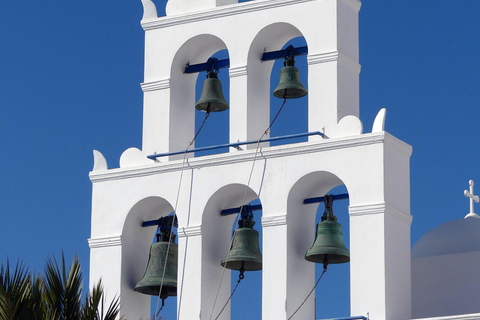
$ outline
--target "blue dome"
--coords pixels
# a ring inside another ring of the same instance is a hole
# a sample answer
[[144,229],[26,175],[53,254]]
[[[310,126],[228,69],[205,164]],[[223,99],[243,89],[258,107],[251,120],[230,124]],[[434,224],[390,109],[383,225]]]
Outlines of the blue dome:
[[480,219],[472,217],[464,219],[459,219],[447,222],[436,227],[429,231],[420,238],[414,246],[412,250],[412,258],[417,258],[441,255],[445,255],[468,252],[480,251]]

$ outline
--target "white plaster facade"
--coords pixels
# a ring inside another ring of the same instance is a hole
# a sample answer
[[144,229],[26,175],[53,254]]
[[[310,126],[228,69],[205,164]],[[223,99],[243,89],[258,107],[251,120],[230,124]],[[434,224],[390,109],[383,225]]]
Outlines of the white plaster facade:
[[[100,152],[94,152],[95,164],[90,176],[93,185],[92,212],[90,284],[101,278],[110,296],[119,295],[125,319],[148,319],[150,315],[150,298],[132,290],[145,271],[145,259],[156,228],[141,228],[141,222],[168,215],[175,206],[180,178],[183,173],[177,208],[179,257],[177,320],[209,319],[217,290],[216,284],[222,271],[220,263],[229,249],[233,216],[221,217],[220,210],[240,206],[255,155],[254,146],[221,154],[187,159],[186,167],[178,157],[165,157],[156,163],[146,158],[149,154],[184,150],[194,134],[195,75],[183,73],[186,65],[204,62],[218,50],[227,49],[230,61],[230,113],[229,138],[232,142],[258,139],[268,126],[271,91],[269,78],[273,62],[260,62],[262,52],[280,50],[286,42],[298,36],[304,37],[308,46],[308,131],[324,131],[328,138],[310,137],[308,142],[271,147],[262,146],[256,161],[246,202],[259,198],[262,205],[263,253],[262,320],[285,320],[289,318],[315,283],[314,264],[305,260],[304,255],[313,242],[314,234],[304,227],[314,225],[316,208],[301,204],[306,197],[322,196],[335,186],[345,184],[349,194],[351,270],[351,315],[369,315],[371,319],[411,319],[410,207],[409,164],[411,147],[384,131],[385,110],[380,111],[370,133],[364,133],[358,116],[359,110],[358,0],[258,0],[242,3],[231,1],[169,0],[166,17],[157,17],[155,5],[149,0],[141,0],[144,5],[145,59],[143,145],[141,150],[130,148],[121,157],[120,168],[110,169]],[[314,315],[314,298],[312,295],[293,319],[312,319]],[[230,273],[226,273],[219,292],[219,300],[224,302],[230,293]],[[228,307],[219,319],[231,319]],[[213,314],[217,314],[222,304],[216,304]]]

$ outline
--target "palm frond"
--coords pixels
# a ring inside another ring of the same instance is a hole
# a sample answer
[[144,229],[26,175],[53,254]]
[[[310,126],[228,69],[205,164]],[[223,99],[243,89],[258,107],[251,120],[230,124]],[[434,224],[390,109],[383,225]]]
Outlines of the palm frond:
[[18,262],[13,273],[7,260],[6,266],[2,263],[0,267],[0,320],[116,320],[119,315],[120,309],[119,299],[115,298],[110,304],[104,317],[104,291],[101,281],[93,288],[92,292],[87,294],[83,303],[81,293],[83,285],[82,274],[79,258],[75,254],[68,275],[63,252],[60,268],[55,257],[47,259],[44,275],[33,276],[22,264]]
[[[73,259],[72,263],[68,277],[66,281],[65,294],[65,302],[64,319],[80,319],[81,309],[82,292],[83,284],[83,279],[80,262],[78,256],[75,255]],[[63,253],[62,255],[62,269],[65,277],[65,263]]]
[[119,314],[120,310],[119,298],[114,298],[114,299],[109,306],[105,316],[103,316],[104,308],[104,296],[103,285],[100,280],[94,287],[91,293],[87,294],[84,305],[82,315],[82,320],[115,320]]
[[29,319],[40,320],[45,319],[45,307],[43,289],[44,282],[40,274],[35,277],[31,276],[30,302],[31,318]]
[[102,299],[103,291],[102,293],[101,283],[98,283],[93,289],[91,293],[87,294],[85,300],[84,304],[82,308],[82,315],[81,320],[97,320],[99,317],[99,307]]
[[[103,319],[101,320],[115,320],[119,314],[120,312],[120,302],[118,297],[116,297],[111,303]],[[120,319],[123,319],[123,317],[120,317]]]
[[24,265],[18,262],[12,274],[8,260],[6,265],[2,264],[0,267],[0,320],[16,320],[31,319],[29,315],[31,303],[30,304],[31,294],[30,296],[31,288],[31,278],[27,269],[25,269]]
[[70,271],[67,278],[64,256],[62,252],[62,267],[60,269],[55,258],[47,260],[47,263],[45,271],[45,278],[44,293],[47,311],[49,319],[56,320],[71,320],[80,319],[81,296],[81,292],[83,284],[80,263],[77,256],[74,257]]

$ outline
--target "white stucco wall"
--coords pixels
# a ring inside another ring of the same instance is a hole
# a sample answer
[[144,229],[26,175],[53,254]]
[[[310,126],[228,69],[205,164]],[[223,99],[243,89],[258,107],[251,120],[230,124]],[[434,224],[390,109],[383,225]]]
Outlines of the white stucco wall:
[[[377,319],[394,319],[409,318],[410,299],[409,260],[409,228],[410,218],[407,207],[396,207],[388,202],[384,189],[408,188],[408,179],[387,179],[383,170],[396,163],[408,162],[410,148],[385,132],[355,137],[264,148],[253,173],[248,202],[258,196],[262,204],[263,250],[263,319],[285,319],[296,309],[306,288],[314,284],[314,267],[302,257],[313,243],[314,233],[303,230],[314,223],[315,210],[303,205],[303,199],[320,195],[343,182],[350,193],[351,285],[352,314],[364,314],[368,312]],[[92,220],[92,240],[103,241],[103,247],[92,247],[91,268],[91,281],[101,277],[108,288],[120,292],[124,311],[127,317],[148,316],[148,297],[134,292],[133,287],[143,274],[145,266],[137,262],[145,259],[155,228],[140,228],[141,221],[156,219],[171,212],[175,199],[180,173],[181,161],[172,161],[134,168],[92,172],[91,177],[94,186]],[[177,213],[179,224],[179,308],[180,319],[207,319],[216,291],[210,284],[218,282],[218,276],[222,269],[219,263],[228,251],[233,217],[220,217],[220,210],[239,206],[254,155],[252,150],[190,159],[184,172]],[[300,318],[313,316],[313,297],[299,312]],[[225,277],[219,297],[226,299],[230,291],[229,277]],[[384,157],[387,149],[396,149],[396,157]],[[229,319],[228,310],[221,319]]]
[[[177,202],[177,190],[182,176],[177,208],[179,245],[177,317],[181,320],[209,319],[217,290],[219,274],[223,271],[219,263],[228,252],[233,216],[221,217],[220,210],[240,206],[253,162],[256,161],[246,200],[259,199],[262,205],[263,252],[262,318],[284,320],[291,316],[315,281],[314,265],[303,258],[315,238],[310,226],[314,224],[315,207],[301,204],[305,198],[323,195],[333,187],[344,184],[350,194],[351,310],[353,315],[369,314],[372,319],[407,319],[411,317],[409,162],[412,147],[383,131],[384,110],[379,115],[373,133],[363,133],[359,113],[358,13],[361,3],[356,0],[258,0],[237,4],[219,3],[211,9],[170,11],[167,17],[157,18],[155,7],[149,0],[142,0],[146,9],[142,25],[145,31],[145,65],[143,147],[126,150],[121,159],[121,168],[107,169],[105,160],[99,152],[90,178],[93,183],[90,284],[102,277],[110,297],[119,293],[125,319],[149,318],[149,297],[132,291],[142,276],[155,228],[141,228],[142,221],[157,219],[170,213]],[[251,148],[222,154],[187,159],[185,167],[179,157],[164,157],[158,164],[146,158],[148,154],[184,150],[194,133],[194,90],[196,75],[183,74],[186,65],[204,62],[217,50],[228,49],[230,64],[230,141],[258,139],[268,125],[271,89],[268,81],[273,62],[260,62],[262,52],[281,49],[286,42],[297,36],[303,36],[308,46],[308,131],[325,131],[327,138],[311,137],[308,142],[272,147],[263,145],[257,157]],[[296,315],[295,319],[314,318],[314,299],[313,295]],[[219,301],[225,301],[230,293],[230,273],[226,273],[219,290]],[[219,319],[231,319],[228,307]],[[212,312],[217,315],[222,304],[218,302]]]

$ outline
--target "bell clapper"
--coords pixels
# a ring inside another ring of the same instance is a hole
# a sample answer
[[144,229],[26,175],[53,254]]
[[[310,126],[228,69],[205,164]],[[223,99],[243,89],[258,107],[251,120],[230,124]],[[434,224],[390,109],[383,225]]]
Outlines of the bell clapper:
[[165,299],[162,298],[162,300],[161,298],[162,302],[161,306],[158,311],[159,312],[163,309],[164,305]]
[[244,261],[242,261],[242,265],[240,269],[239,270],[240,274],[239,272],[239,278],[238,283],[242,280],[244,279],[244,274],[245,270],[244,265]]
[[325,255],[325,257],[323,261],[323,272],[324,274],[327,270],[329,261],[328,260],[328,255]]

